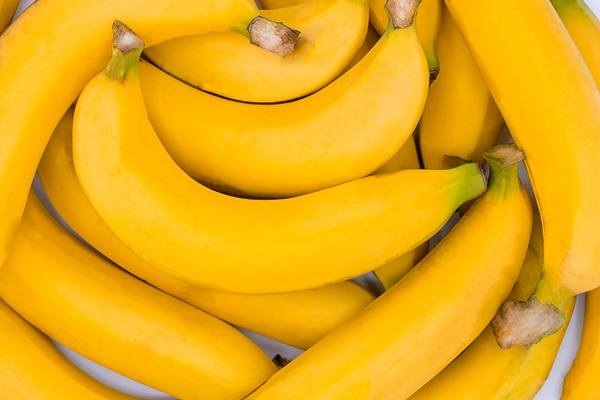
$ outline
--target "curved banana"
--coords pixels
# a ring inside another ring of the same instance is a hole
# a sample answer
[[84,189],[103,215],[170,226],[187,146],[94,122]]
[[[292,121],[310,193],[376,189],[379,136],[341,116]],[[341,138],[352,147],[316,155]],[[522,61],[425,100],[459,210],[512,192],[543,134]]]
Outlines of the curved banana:
[[500,132],[504,124],[504,120],[493,99],[486,83],[462,38],[446,6],[444,4],[442,23],[436,47],[438,56],[443,69],[435,84],[431,86],[425,107],[419,123],[419,136],[420,150],[425,168],[443,169],[443,155],[452,155],[484,164],[482,153],[496,144]]
[[595,289],[586,293],[582,334],[577,354],[564,380],[561,400],[597,399],[600,398],[600,388],[598,385],[598,374],[600,370],[600,289]]
[[600,87],[600,20],[583,0],[551,0],[551,1],[561,20],[567,29],[584,59],[598,87]]
[[428,381],[463,350],[484,328],[508,294],[517,277],[525,256],[532,223],[531,202],[525,189],[520,184],[516,167],[523,154],[513,146],[500,146],[486,154],[492,170],[488,189],[432,251],[402,279],[354,318],[338,328],[277,372],[245,399],[406,399]]
[[[426,62],[413,25],[395,28],[391,24],[389,29],[372,50],[353,68],[334,82],[314,94],[296,101],[271,105],[241,103],[212,96],[183,83],[145,62],[140,63],[140,77],[144,99],[150,120],[163,145],[180,167],[196,180],[212,189],[237,196],[257,198],[281,198],[306,194],[366,176],[390,159],[414,131],[425,103],[428,89],[428,78]],[[414,11],[416,0],[398,0],[391,2]],[[405,25],[412,23],[412,11],[406,11]]]
[[445,171],[410,170],[360,179],[306,195],[281,200],[252,200],[224,195],[198,184],[176,165],[162,146],[147,117],[137,72],[137,57],[141,51],[141,47],[123,56],[115,46],[115,56],[105,71],[90,81],[79,98],[75,112],[73,132],[73,157],[77,175],[84,192],[98,216],[119,239],[142,258],[167,274],[196,286],[231,292],[260,294],[301,290],[341,281],[372,270],[419,245],[437,232],[459,205],[483,192],[486,185],[475,163]]
[[[442,20],[442,10],[443,0],[423,0],[419,7],[419,11],[416,18],[417,32],[420,41],[426,56],[430,72],[430,81],[435,80],[441,67],[436,52],[436,43]],[[378,32],[382,33],[386,30],[387,24],[387,15],[384,8],[385,0],[371,0],[370,5],[370,20]]]
[[236,329],[205,313],[152,287],[117,267],[75,238],[53,219],[36,196],[31,192],[22,221],[6,261],[0,272],[0,297],[33,325],[54,339],[85,357],[136,381],[179,398],[239,399],[275,372],[276,367],[262,350]]
[[63,0],[34,2],[0,37],[0,116],[0,207],[0,265],[6,256],[10,242],[19,224],[29,189],[42,154],[55,126],[89,80],[103,69],[110,58],[111,25],[116,15],[133,26],[149,46],[175,37],[206,32],[235,30],[244,33],[248,24],[260,14],[249,0],[215,0],[190,3],[185,0],[82,0],[75,3]]
[[516,3],[509,0],[500,0],[485,3],[475,0],[445,0],[450,12],[481,71],[516,143],[527,154],[525,164],[541,214],[545,242],[544,273],[537,288],[525,307],[518,304],[501,309],[499,318],[522,318],[529,321],[526,326],[534,327],[530,317],[538,317],[540,324],[528,332],[512,332],[517,335],[510,340],[513,345],[529,344],[555,332],[565,320],[558,312],[572,296],[600,286],[600,247],[595,236],[590,234],[600,227],[600,166],[597,149],[600,145],[600,93],[587,66],[565,27],[549,1],[543,0]]
[[293,51],[284,58],[251,45],[247,38],[233,32],[196,35],[177,38],[161,44],[147,48],[144,53],[153,63],[171,75],[193,86],[228,98],[249,102],[271,103],[295,99],[317,91],[337,78],[359,49],[365,38],[369,22],[369,4],[367,0],[314,0],[295,6],[273,10],[263,10],[261,14],[273,21],[280,21],[303,32]]
[[[498,345],[490,325],[476,338],[472,344],[436,376],[412,396],[410,400],[511,400],[533,399],[547,379],[567,328],[566,323],[556,335],[530,347],[521,346],[503,350]],[[543,251],[543,235],[538,213],[536,211],[529,246],[518,280],[508,298],[521,301],[526,300],[536,286],[542,273]],[[576,298],[572,298],[565,310],[568,322],[572,314]],[[585,399],[592,399],[586,396],[574,398]]]
[[0,34],[6,29],[12,20],[14,16],[20,1],[18,0],[0,0]]
[[79,399],[100,400],[133,400],[134,398],[102,384],[85,373],[70,362],[45,335],[30,324],[7,305],[4,301],[0,300],[0,343],[4,343],[0,352],[0,385],[3,398],[14,400],[42,399],[47,400]]
[[195,287],[170,277],[144,261],[125,246],[107,229],[93,211],[80,186],[74,169],[71,148],[71,136],[74,108],[70,108],[57,127],[40,162],[38,173],[46,193],[52,205],[65,222],[90,245],[117,264],[138,277],[163,291],[228,322],[283,343],[305,350],[343,322],[360,311],[375,298],[371,293],[355,282],[347,281],[310,290],[272,295],[241,295],[209,290]]

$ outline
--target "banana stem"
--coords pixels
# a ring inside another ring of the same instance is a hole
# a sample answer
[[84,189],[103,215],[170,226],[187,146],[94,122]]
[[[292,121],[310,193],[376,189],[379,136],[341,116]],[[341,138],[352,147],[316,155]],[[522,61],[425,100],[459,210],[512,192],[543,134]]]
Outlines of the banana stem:
[[395,29],[403,29],[412,26],[415,18],[418,6],[422,0],[387,0],[385,4],[385,8],[389,15],[392,24]]
[[127,25],[115,19],[112,26],[113,32],[113,45],[112,56],[104,72],[111,80],[117,80],[122,82],[129,73],[133,71],[137,71],[139,58],[144,47],[144,44],[140,37],[135,34]]
[[291,28],[280,22],[275,22],[261,16],[256,16],[250,23],[247,28],[250,36],[250,43],[275,54],[284,57],[293,51],[300,35],[300,31]]

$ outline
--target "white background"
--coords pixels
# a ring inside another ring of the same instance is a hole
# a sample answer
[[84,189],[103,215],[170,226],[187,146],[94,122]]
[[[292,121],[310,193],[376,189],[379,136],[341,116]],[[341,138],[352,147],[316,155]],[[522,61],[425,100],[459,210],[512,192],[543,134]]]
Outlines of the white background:
[[[578,301],[573,318],[565,336],[564,340],[551,373],[546,383],[535,398],[535,400],[560,400],[562,381],[570,366],[577,351],[581,333],[582,315],[584,303],[584,295],[578,296]],[[171,397],[126,378],[82,357],[60,344],[56,343],[60,350],[75,364],[89,374],[106,384],[131,395],[146,399],[173,399]],[[271,357],[279,353],[286,357],[292,357],[300,354],[300,350],[277,343],[271,340],[249,332],[243,331],[266,351]],[[371,274],[357,278],[362,283],[377,287],[379,286]],[[600,15],[600,0],[585,0],[596,15]],[[22,0],[17,11],[17,15],[33,2],[33,0]],[[433,240],[438,240],[449,228],[454,221],[452,219],[449,225]],[[39,193],[42,189],[37,179],[35,183]],[[527,179],[525,174],[522,170],[522,178]]]

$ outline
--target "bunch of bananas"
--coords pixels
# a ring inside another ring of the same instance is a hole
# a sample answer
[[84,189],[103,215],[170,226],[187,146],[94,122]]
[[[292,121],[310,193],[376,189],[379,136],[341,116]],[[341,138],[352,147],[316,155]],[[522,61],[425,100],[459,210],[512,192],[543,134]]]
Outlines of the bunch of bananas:
[[[371,0],[262,0],[260,6],[249,0],[37,1],[12,21],[18,1],[0,0],[0,279],[0,397],[10,399],[129,399],[134,397],[97,381],[63,357],[49,337],[92,361],[154,389],[182,399],[533,399],[549,375],[579,294],[588,293],[581,347],[564,384],[563,399],[599,398],[595,376],[600,370],[600,245],[596,236],[600,221],[600,21],[582,0]],[[298,350],[292,360],[267,354],[247,330]],[[363,276],[370,285],[356,283]]]

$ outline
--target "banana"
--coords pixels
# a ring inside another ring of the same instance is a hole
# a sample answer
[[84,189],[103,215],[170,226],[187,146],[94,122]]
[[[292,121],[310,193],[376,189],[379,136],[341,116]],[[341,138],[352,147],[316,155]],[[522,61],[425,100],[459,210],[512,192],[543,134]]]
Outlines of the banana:
[[55,221],[32,191],[28,200],[22,221],[0,275],[0,297],[30,323],[60,343],[89,359],[141,383],[179,398],[239,399],[275,372],[276,367],[263,351],[240,332],[227,324],[199,310],[156,289],[118,268],[75,238]]
[[134,398],[104,385],[94,379],[82,371],[65,358],[52,342],[42,333],[25,320],[7,305],[4,301],[0,300],[0,343],[4,343],[0,352],[0,385],[3,398],[14,400],[28,400],[32,399],[41,400],[83,399],[96,400],[133,400]]
[[134,26],[149,46],[179,36],[216,31],[234,30],[248,34],[245,27],[260,14],[249,0],[216,0],[191,3],[185,0],[136,0],[132,1],[110,0],[86,0],[74,2],[62,0],[34,2],[0,37],[0,116],[0,207],[0,265],[6,256],[10,242],[19,224],[29,189],[42,154],[55,126],[89,80],[104,68],[110,57],[111,25],[116,15]]
[[584,59],[598,87],[600,87],[600,50],[600,20],[593,12],[585,2],[581,0],[551,0],[554,7]]
[[[447,0],[446,3],[502,114],[515,142],[527,154],[525,164],[540,211],[545,241],[544,273],[534,293],[525,304],[513,302],[500,310],[497,322],[514,320],[516,325],[523,323],[533,329],[516,329],[509,341],[502,340],[505,346],[531,344],[557,331],[565,320],[559,311],[573,295],[585,292],[600,286],[600,250],[595,235],[589,234],[600,228],[600,180],[600,163],[596,152],[600,130],[600,94],[589,70],[569,34],[549,0],[539,0],[517,3],[505,0],[484,3],[476,0]],[[506,338],[512,333],[505,330]]]
[[[416,19],[417,33],[425,53],[430,71],[430,81],[433,82],[436,78],[440,68],[440,64],[436,52],[436,43],[442,20],[442,8],[443,0],[423,0]],[[372,0],[370,3],[370,20],[378,32],[382,33],[386,30],[387,24],[387,15],[384,8],[385,0]]]
[[103,224],[93,211],[80,186],[74,169],[71,148],[71,135],[74,110],[72,106],[57,127],[40,162],[38,173],[45,191],[52,205],[68,226],[94,248],[123,268],[159,289],[223,320],[283,343],[305,350],[343,322],[360,311],[375,298],[371,293],[355,282],[347,281],[310,290],[272,295],[240,295],[198,288],[172,278],[149,265],[121,243]]
[[381,36],[369,22],[365,38],[361,46],[355,54],[353,58],[346,66],[342,72],[342,74],[347,72],[363,58],[375,45],[379,40]]
[[428,89],[428,78],[426,60],[411,23],[417,0],[395,0],[390,3],[407,8],[405,15],[404,28],[390,26],[387,32],[373,49],[353,68],[334,82],[312,95],[296,101],[271,105],[240,103],[212,96],[183,83],[147,63],[140,63],[140,78],[145,102],[150,120],[165,148],[182,169],[199,182],[215,190],[242,197],[265,198],[290,197],[317,191],[368,175],[392,157],[414,131],[424,106]]
[[452,155],[483,164],[483,152],[496,144],[500,132],[505,123],[490,93],[486,83],[462,38],[446,6],[444,4],[442,23],[436,47],[437,52],[443,71],[438,77],[435,84],[431,86],[427,100],[419,125],[419,136],[420,150],[425,168],[443,169],[443,155]]
[[574,360],[564,380],[561,400],[600,399],[600,388],[598,385],[598,373],[600,370],[600,350],[599,346],[600,322],[600,289],[595,289],[585,293],[585,303],[582,333],[578,351]]
[[[567,328],[566,323],[557,334],[531,347],[520,346],[504,350],[498,347],[491,327],[489,324],[471,345],[443,370],[412,396],[409,400],[512,400],[533,399],[547,379]],[[543,237],[539,214],[535,211],[530,242],[519,277],[509,297],[514,300],[525,301],[538,283],[542,271],[543,253]],[[566,306],[567,322],[572,314],[576,298],[572,298]],[[585,399],[593,398],[584,396],[574,398]]]
[[18,0],[0,0],[0,34],[6,29],[12,20],[14,16],[20,1]]
[[486,156],[492,170],[488,189],[432,251],[401,280],[355,317],[335,330],[281,369],[245,399],[406,399],[429,380],[464,349],[484,328],[508,294],[517,277],[525,256],[532,223],[531,203],[527,192],[520,184],[517,171],[518,161],[522,159],[522,152],[513,146],[494,147]]
[[[409,252],[400,256],[384,265],[374,270],[373,272],[378,281],[382,284],[384,290],[387,290],[410,271],[427,253],[429,249],[429,240]],[[388,161],[373,173],[373,175],[394,172],[406,169],[419,169],[420,165],[415,142],[414,137],[411,136],[399,151]]]
[[[344,280],[372,270],[418,246],[439,230],[457,206],[485,191],[485,182],[476,163],[445,171],[408,170],[360,179],[306,195],[281,200],[253,200],[228,196],[209,189],[195,182],[177,166],[162,146],[147,117],[138,77],[137,58],[143,46],[138,40],[139,48],[124,55],[119,50],[119,40],[115,44],[115,55],[104,73],[98,75],[86,85],[76,105],[73,128],[73,160],[81,186],[92,207],[103,222],[122,242],[142,258],[168,275],[196,286],[229,292],[263,294],[308,289]],[[135,34],[129,31],[124,36],[135,38]]]
[[284,57],[265,51],[253,45],[243,36],[233,32],[186,36],[147,48],[144,52],[151,62],[170,74],[191,85],[215,94],[242,101],[267,103],[285,101],[302,97],[318,90],[335,79],[358,51],[365,38],[369,22],[369,2],[365,0],[313,0],[296,6],[265,11],[261,14],[273,21],[280,21],[303,32],[293,52]]

